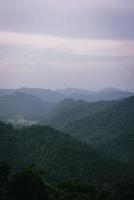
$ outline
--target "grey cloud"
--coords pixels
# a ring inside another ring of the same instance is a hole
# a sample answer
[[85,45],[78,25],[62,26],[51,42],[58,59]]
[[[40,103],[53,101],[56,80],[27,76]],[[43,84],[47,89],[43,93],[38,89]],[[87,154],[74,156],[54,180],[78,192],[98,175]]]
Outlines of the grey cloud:
[[10,65],[17,65],[18,68],[24,66],[24,68],[27,67],[31,67],[33,70],[36,66],[37,70],[44,65],[45,69],[46,67],[51,66],[51,63],[57,63],[61,65],[63,64],[63,69],[65,68],[64,65],[66,62],[66,65],[71,63],[72,64],[78,64],[88,65],[89,62],[93,62],[97,63],[97,61],[99,65],[107,63],[112,63],[116,64],[121,63],[123,66],[126,62],[126,65],[130,65],[129,61],[131,60],[134,61],[134,56],[132,55],[121,55],[114,55],[112,51],[110,54],[105,54],[108,52],[101,54],[101,51],[97,53],[95,52],[83,52],[79,53],[75,52],[74,53],[67,51],[62,50],[49,48],[39,48],[27,46],[4,45],[1,45],[0,48],[0,66],[5,63],[6,63],[6,65],[10,67]]
[[[27,86],[31,87],[58,88],[71,86],[74,87],[81,87],[91,89],[96,89],[104,87],[113,86],[125,89],[134,90],[134,65],[134,56],[133,52],[134,46],[134,2],[130,0],[72,0],[5,0],[0,0],[0,87],[16,87]],[[46,35],[51,36],[59,36],[58,38],[52,37],[47,38]],[[98,38],[98,41],[92,39],[90,38]],[[81,42],[78,38],[82,36]],[[87,41],[84,39],[86,38],[90,39]],[[30,34],[24,34],[21,33],[32,33]],[[18,31],[22,34],[17,34]],[[2,31],[6,32],[5,35]],[[100,40],[102,38],[105,40]]]
[[[132,1],[118,0],[118,4],[115,0],[112,1],[108,0],[96,0],[92,2],[84,0],[74,0],[70,1],[60,0],[25,0],[21,1],[15,0],[0,0],[1,7],[0,8],[0,30],[6,30],[22,32],[28,32],[63,36],[78,37],[106,38],[134,38],[134,5]],[[65,3],[70,2],[72,3]]]

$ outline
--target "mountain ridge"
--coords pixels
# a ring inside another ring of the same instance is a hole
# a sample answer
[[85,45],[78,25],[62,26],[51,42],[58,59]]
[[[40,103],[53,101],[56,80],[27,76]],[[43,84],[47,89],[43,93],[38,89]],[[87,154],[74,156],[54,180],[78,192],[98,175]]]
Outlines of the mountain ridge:
[[22,92],[28,94],[34,95],[46,102],[57,103],[62,101],[67,98],[72,98],[75,100],[80,100],[78,99],[84,100],[90,102],[104,100],[115,100],[128,97],[134,95],[134,93],[114,88],[105,88],[101,90],[95,91],[91,91],[84,89],[72,88],[68,88],[60,90],[55,90],[36,88],[31,88],[21,87],[23,88],[13,89],[0,89],[0,96],[7,94],[12,94],[16,92]]

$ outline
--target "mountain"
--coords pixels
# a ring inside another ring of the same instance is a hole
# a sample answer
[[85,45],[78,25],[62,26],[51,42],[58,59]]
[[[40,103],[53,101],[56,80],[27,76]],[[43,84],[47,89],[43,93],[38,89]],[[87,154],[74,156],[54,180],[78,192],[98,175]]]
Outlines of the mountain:
[[85,92],[81,93],[77,92],[70,95],[69,98],[75,99],[76,100],[80,99],[90,102],[95,102],[103,100],[106,101],[116,100],[129,97],[134,95],[133,94],[133,93],[125,91],[120,90],[115,88],[106,88],[104,89],[92,92],[89,91],[89,93],[83,93]]
[[74,138],[64,133],[58,131],[48,126],[33,126],[21,129],[15,129],[11,126],[0,122],[0,158],[4,160],[9,162],[15,170],[23,168],[26,165],[33,163],[37,164],[37,166],[45,171],[45,176],[46,180],[52,181],[63,180],[75,179],[95,181],[101,182],[111,180],[112,176],[116,176],[121,173],[126,173],[124,166],[117,161],[113,160],[109,157],[102,155],[93,148],[92,146],[78,141]]
[[0,96],[2,96],[6,94],[13,94],[17,92],[22,93],[24,93],[32,95],[39,97],[42,101],[47,102],[53,103],[61,101],[66,98],[65,97],[65,96],[59,93],[48,89],[33,88],[29,88],[21,87],[23,88],[15,89],[0,89]]
[[106,88],[99,91],[96,91],[95,93],[90,96],[89,95],[88,101],[90,102],[103,100],[108,101],[121,99],[129,97],[134,95],[133,93],[121,90],[114,88]]
[[75,94],[88,95],[93,93],[93,91],[90,91],[85,89],[71,88],[67,88],[63,89],[60,89],[56,91],[64,95],[69,96]]
[[55,104],[49,103],[45,103],[39,98],[35,96],[27,94],[21,93],[17,92],[19,93],[10,94],[12,95],[7,95],[0,97],[0,118],[2,119],[6,118],[5,119],[16,117],[15,116],[19,118],[19,116],[21,116],[27,119],[28,118],[34,118],[34,116],[43,114],[43,115],[47,113],[53,106]]
[[67,88],[63,90],[58,90],[58,92],[65,95],[69,98],[71,98],[75,100],[84,100],[90,102],[94,102],[103,100],[107,101],[116,100],[129,97],[134,95],[133,94],[133,93],[121,90],[116,88],[110,87],[109,88],[105,88],[101,90],[95,91],[91,91],[83,89],[71,88]]
[[55,105],[51,110],[46,116],[42,117],[41,121],[47,124],[49,124],[53,126],[58,128],[62,128],[65,126],[69,123],[76,120],[81,119],[85,117],[93,114],[99,111],[103,110],[107,107],[115,103],[113,102],[115,101],[109,102],[107,102],[103,101],[90,103],[85,101],[81,100],[65,99],[65,100]]
[[35,88],[29,88],[21,87],[23,88],[15,89],[0,89],[0,96],[2,96],[6,94],[12,94],[18,92],[29,94],[33,95],[38,97],[45,102],[56,103],[63,101],[65,99],[84,100],[90,102],[100,101],[103,100],[108,101],[113,100],[117,100],[122,98],[126,98],[130,96],[133,96],[133,93],[125,91],[120,90],[115,88],[106,88],[102,90],[96,91],[90,91],[83,89],[71,88],[67,88],[67,89],[52,91],[54,90]]
[[100,90],[96,91],[97,93],[102,92],[122,92],[120,91],[124,92],[122,91],[126,92],[123,90],[121,90],[117,88],[113,87],[106,87],[108,88],[104,88]]
[[90,95],[103,92],[127,92],[122,90],[121,90],[117,88],[112,87],[108,87],[106,88],[102,88],[104,89],[94,91],[92,90],[93,91],[86,89],[72,88],[70,88],[60,89],[56,91],[64,95],[68,96],[76,94]]
[[93,145],[99,150],[103,150],[108,153],[111,154],[117,155],[126,162],[132,162],[134,165],[134,158],[133,160],[132,155],[134,152],[134,97],[130,97],[125,99],[116,101],[114,104],[102,111],[100,111],[94,114],[79,120],[74,121],[67,125],[65,130],[81,140]]

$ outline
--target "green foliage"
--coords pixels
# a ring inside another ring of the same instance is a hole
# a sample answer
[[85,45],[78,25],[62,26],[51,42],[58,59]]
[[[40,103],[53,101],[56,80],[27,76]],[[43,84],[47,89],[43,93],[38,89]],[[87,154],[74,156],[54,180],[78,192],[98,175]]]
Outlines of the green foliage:
[[65,99],[65,100],[56,105],[42,120],[42,122],[44,122],[53,126],[59,129],[64,129],[65,126],[71,122],[77,120],[81,119],[88,116],[96,113],[97,112],[101,111],[114,104],[114,102],[105,102],[105,101],[89,103],[85,101],[80,100],[76,101],[72,99]]
[[106,185],[100,185],[94,184],[90,182],[85,182],[78,180],[61,181],[54,184],[44,183],[44,179],[42,176],[42,174],[34,164],[27,167],[13,175],[9,173],[10,167],[6,163],[0,162],[0,181],[4,184],[0,184],[0,199],[5,200],[30,200],[28,199],[37,200],[127,200],[134,199],[134,179],[126,177],[115,181]]
[[61,182],[54,186],[57,188],[61,191],[62,191],[62,195],[61,195],[60,199],[70,199],[68,198],[73,199],[93,199],[91,200],[95,199],[98,193],[97,187],[93,184],[92,184],[81,182],[78,180],[73,181],[69,180],[71,181]]
[[[134,176],[133,168],[134,166],[134,160],[133,156],[134,150],[134,97],[132,97],[127,99],[109,103],[103,102],[89,104],[82,101],[75,102],[71,100],[63,101],[63,105],[59,104],[59,108],[53,114],[54,117],[52,121],[61,128],[61,124],[63,123],[62,130],[66,123],[73,120],[77,115],[80,119],[83,115],[85,118],[69,123],[65,130],[69,131],[70,135],[54,129],[49,126],[32,126],[19,129],[15,129],[10,125],[0,122],[0,160],[4,160],[0,164],[0,199],[5,200],[14,200],[23,199],[43,200],[48,199],[52,200],[127,200],[134,199],[134,180],[131,178],[117,179],[127,175]],[[6,160],[11,166],[12,170],[10,175],[10,168],[5,162]],[[44,184],[44,180],[48,182],[48,184]],[[67,110],[64,114],[63,110]],[[89,112],[89,116],[85,116]]]
[[119,162],[115,161],[109,157],[102,155],[93,148],[92,146],[78,141],[74,138],[64,133],[58,131],[48,126],[36,126],[26,127],[22,129],[15,130],[11,126],[1,123],[3,128],[1,128],[1,141],[0,139],[1,158],[6,161],[10,163],[14,171],[21,169],[26,165],[33,163],[37,164],[44,172],[44,177],[49,181],[65,180],[74,179],[98,181],[102,182],[110,180],[114,176],[116,176],[121,173],[125,173],[125,169],[121,167]]
[[118,159],[119,159],[127,163],[129,162],[134,164],[134,160],[132,157],[132,152],[134,152],[134,116],[134,97],[130,97],[130,98],[118,101],[114,103],[114,104],[102,111],[85,118],[82,119],[71,123],[66,127],[66,131],[72,135],[77,137],[80,141],[85,141],[90,144],[94,145],[99,151],[107,152],[110,155],[112,155]]
[[37,200],[48,200],[48,194],[47,194],[45,186],[43,181],[40,175],[30,167],[30,168],[25,169],[21,172],[14,175],[11,182],[10,182],[8,194],[11,199],[16,200],[30,200],[28,199]]
[[133,97],[113,103],[108,108],[101,106],[105,109],[94,114],[89,117],[71,124],[70,129],[73,128],[79,131],[74,134],[80,140],[84,140],[92,144],[87,144],[77,140],[76,138],[47,126],[32,126],[19,129],[15,129],[10,125],[0,122],[0,159],[8,162],[12,166],[13,172],[15,172],[32,163],[35,163],[41,169],[44,171],[44,176],[45,180],[53,182],[64,180],[73,180],[78,179],[86,182],[91,181],[100,183],[105,182],[109,182],[114,179],[123,175],[133,175],[134,160],[132,156],[134,149],[134,139],[133,135],[134,127],[133,115],[134,111],[134,99]]
[[0,160],[5,161],[9,163],[10,163],[11,167],[14,167],[12,168],[17,169],[19,165],[20,166],[22,162],[21,161],[21,151],[19,150],[18,141],[16,135],[17,137],[17,133],[15,129],[10,125],[6,124],[2,122],[0,122]]
[[125,179],[121,179],[112,184],[110,188],[111,188],[111,192],[109,196],[108,200],[127,200],[134,199],[134,180],[131,178],[123,178]]
[[8,179],[8,177],[10,173],[10,168],[8,164],[4,162],[0,162],[0,186],[3,186],[4,185],[4,181],[5,183]]
[[8,164],[4,162],[0,162],[0,199],[2,199],[4,197],[7,190],[8,183],[9,179],[10,172],[10,168]]

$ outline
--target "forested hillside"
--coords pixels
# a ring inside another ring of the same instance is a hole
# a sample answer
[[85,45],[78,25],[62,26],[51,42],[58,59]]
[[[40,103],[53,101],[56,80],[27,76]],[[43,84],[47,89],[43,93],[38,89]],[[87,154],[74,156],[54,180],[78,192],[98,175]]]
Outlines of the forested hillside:
[[118,101],[116,103],[102,111],[85,118],[82,119],[71,123],[66,126],[66,131],[74,136],[75,136],[81,140],[93,145],[101,150],[103,150],[111,154],[117,155],[127,162],[129,159],[129,161],[134,163],[134,160],[132,155],[134,151],[134,101],[134,97],[131,97],[126,99]]
[[45,181],[43,176],[43,172],[38,169],[35,165],[28,166],[13,175],[11,172],[11,168],[8,164],[4,162],[0,162],[0,198],[3,200],[30,200],[28,199],[37,200],[127,200],[134,199],[134,178],[125,178],[116,180],[107,184],[96,184],[90,181],[86,182],[81,181],[77,179],[78,180],[59,181],[56,183],[49,183]]
[[122,174],[127,174],[127,170],[123,164],[111,158],[101,154],[92,147],[92,146],[78,141],[74,138],[64,133],[58,131],[48,126],[33,126],[17,130],[14,130],[11,125],[7,125],[1,122],[0,125],[0,157],[1,159],[10,163],[14,170],[20,169],[29,164],[34,163],[38,165],[41,169],[45,171],[45,178],[50,181],[75,179],[86,180],[90,180],[100,182],[106,182]]
[[94,102],[90,103],[82,100],[79,100],[67,99],[55,105],[51,111],[45,116],[40,119],[40,121],[58,128],[63,128],[68,124],[73,121],[78,120],[96,113],[97,112],[104,110],[108,107],[114,104],[116,102],[112,101],[107,102],[105,101]]
[[[76,101],[72,99],[67,99],[55,105],[53,103],[48,105],[38,98],[27,94],[18,93],[11,95],[1,97],[1,110],[12,115],[19,113],[27,117],[34,114],[41,124],[48,124],[59,129],[57,130],[47,125],[36,125],[17,129],[10,125],[0,122],[0,160],[8,163],[11,167],[11,175],[9,175],[9,169],[8,165],[4,163],[0,163],[0,197],[3,196],[3,200],[8,199],[18,200],[20,193],[23,200],[27,198],[27,191],[33,191],[28,194],[30,195],[34,194],[32,198],[44,200],[44,199],[61,200],[85,200],[89,199],[94,200],[124,200],[133,199],[134,174],[133,170],[134,166],[134,160],[133,156],[134,150],[134,97],[130,97],[122,100],[105,102],[106,101],[94,102],[90,103],[85,101],[80,100]],[[51,109],[46,115],[45,113],[47,109]],[[36,165],[38,171],[33,171]]]

